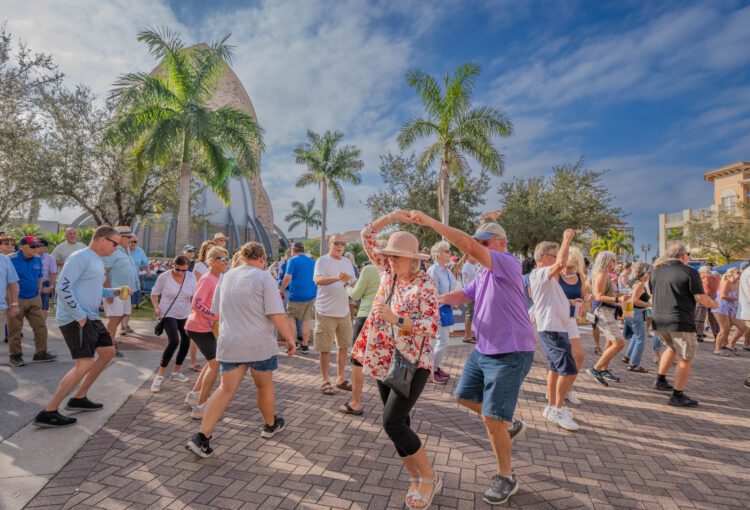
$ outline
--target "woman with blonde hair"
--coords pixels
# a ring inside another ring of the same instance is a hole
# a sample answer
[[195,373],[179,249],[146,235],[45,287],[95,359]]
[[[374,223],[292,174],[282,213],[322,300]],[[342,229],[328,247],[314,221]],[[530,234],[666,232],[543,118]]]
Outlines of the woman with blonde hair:
[[[568,321],[568,335],[571,346],[571,352],[576,363],[576,367],[580,372],[584,359],[584,350],[578,326],[578,318],[577,313],[584,305],[584,298],[588,293],[586,282],[584,257],[578,248],[571,246],[569,250],[567,264],[559,278],[559,283],[570,303],[570,315]],[[566,400],[575,405],[582,404],[575,391],[571,388],[566,395]]]
[[[434,472],[419,436],[410,427],[410,413],[426,385],[432,369],[433,340],[438,330],[439,318],[436,287],[433,279],[420,268],[420,261],[428,258],[420,253],[418,240],[412,233],[400,231],[392,233],[385,248],[376,248],[376,233],[393,223],[411,221],[407,211],[396,211],[374,221],[362,231],[363,247],[380,274],[381,280],[370,315],[352,350],[352,363],[361,365],[376,379],[379,392],[384,405],[383,425],[410,475],[411,485],[406,496],[407,508],[427,508],[442,487],[442,479]],[[400,395],[384,382],[396,350],[409,361],[418,365],[406,397]]]
[[624,340],[615,317],[620,303],[626,295],[618,294],[610,276],[614,271],[617,256],[611,251],[602,251],[597,256],[594,263],[592,278],[592,292],[593,296],[592,311],[596,319],[596,324],[607,341],[608,345],[595,365],[586,371],[598,382],[605,386],[609,386],[608,380],[616,382],[621,380],[609,370],[610,361],[624,348]]
[[648,373],[646,369],[641,366],[641,360],[648,335],[646,324],[646,312],[651,306],[649,293],[647,287],[653,267],[646,262],[636,262],[632,267],[632,271],[628,286],[631,290],[631,294],[628,298],[633,302],[633,315],[624,317],[624,338],[630,341],[625,355],[621,360],[628,365],[628,370],[639,373]]
[[262,245],[251,241],[239,249],[239,264],[223,275],[217,284],[211,307],[211,313],[219,315],[219,334],[216,357],[219,361],[220,386],[206,402],[199,431],[184,446],[200,457],[210,457],[214,451],[209,444],[215,426],[228,406],[249,369],[256,388],[256,399],[263,423],[260,432],[262,438],[272,438],[286,427],[284,420],[275,414],[275,398],[272,375],[278,367],[277,357],[279,350],[276,330],[281,333],[286,343],[288,357],[295,353],[295,342],[275,280],[266,270],[266,255]]
[[195,264],[193,269],[193,273],[197,281],[199,281],[202,275],[203,275],[210,271],[209,265],[207,263],[206,258],[207,260],[208,251],[217,245],[211,240],[207,240],[202,243],[199,249],[198,255],[195,261]]
[[[719,306],[712,311],[719,325],[720,329],[718,336],[716,338],[714,354],[724,356],[734,355],[739,356],[735,343],[744,336],[746,328],[743,321],[739,320],[736,315],[739,296],[739,286],[740,272],[738,268],[730,268],[721,278],[719,289],[718,300]],[[733,336],[729,338],[732,326],[735,326],[737,330]]]
[[[434,263],[427,271],[428,275],[434,279],[436,285],[438,296],[444,295],[458,288],[457,280],[448,265],[451,258],[450,244],[446,241],[438,241],[431,249],[431,256]],[[451,305],[440,306],[440,324],[434,352],[434,366],[431,381],[437,384],[446,384],[450,376],[447,372],[443,371],[439,364],[449,344],[450,327],[453,323],[453,311]]]
[[205,259],[210,269],[199,281],[191,305],[191,311],[185,326],[185,330],[192,341],[200,350],[207,362],[202,369],[194,386],[185,399],[185,403],[192,407],[191,417],[195,419],[201,419],[204,405],[217,378],[219,366],[216,356],[216,336],[218,315],[211,311],[214,293],[220,277],[227,270],[229,261],[228,252],[223,248],[215,246],[208,251]]

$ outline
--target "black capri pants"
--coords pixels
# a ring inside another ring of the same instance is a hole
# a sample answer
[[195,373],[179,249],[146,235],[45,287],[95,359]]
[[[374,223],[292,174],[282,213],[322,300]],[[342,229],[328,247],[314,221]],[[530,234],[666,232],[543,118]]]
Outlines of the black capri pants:
[[191,340],[195,342],[198,348],[208,362],[216,358],[216,348],[217,346],[216,339],[213,332],[197,332],[186,330],[187,333]]
[[175,362],[176,365],[182,365],[187,355],[189,348],[190,340],[184,328],[187,319],[178,319],[170,317],[165,317],[163,321],[164,330],[167,336],[168,344],[163,353],[160,366],[166,368],[177,350],[177,356]]
[[409,414],[423,390],[430,374],[427,369],[419,368],[416,372],[412,381],[409,398],[405,399],[399,396],[380,380],[376,381],[379,392],[384,405],[383,422],[384,429],[394,445],[400,457],[412,456],[421,448],[421,442],[418,436],[410,427],[410,418]]

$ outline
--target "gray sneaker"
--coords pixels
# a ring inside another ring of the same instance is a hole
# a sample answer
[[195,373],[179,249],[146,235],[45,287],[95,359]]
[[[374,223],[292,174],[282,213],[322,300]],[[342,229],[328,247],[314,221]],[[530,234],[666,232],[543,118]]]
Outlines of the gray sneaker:
[[491,505],[498,505],[503,504],[508,501],[508,499],[518,491],[519,485],[515,475],[513,475],[509,478],[498,473],[493,476],[491,487],[483,494],[483,501]]
[[520,420],[514,420],[511,427],[507,429],[512,442],[516,438],[520,438],[524,435],[525,431],[525,423]]

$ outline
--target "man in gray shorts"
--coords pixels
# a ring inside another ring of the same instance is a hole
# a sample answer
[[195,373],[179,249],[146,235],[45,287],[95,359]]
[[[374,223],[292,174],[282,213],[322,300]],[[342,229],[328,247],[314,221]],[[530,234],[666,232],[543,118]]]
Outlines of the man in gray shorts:
[[282,294],[289,288],[287,312],[291,322],[292,331],[296,330],[296,321],[302,321],[302,343],[299,350],[302,354],[309,354],[309,342],[311,334],[311,321],[315,319],[315,300],[317,292],[317,287],[313,280],[315,261],[306,255],[303,243],[296,242],[292,248],[292,256],[286,263],[286,273],[283,278],[280,290]]
[[[667,348],[660,360],[657,378],[652,388],[661,391],[671,391],[672,395],[668,402],[669,405],[680,407],[698,407],[698,402],[683,393],[690,376],[692,361],[697,351],[697,336],[695,330],[695,314],[696,302],[707,308],[715,308],[719,305],[705,294],[699,272],[686,264],[691,259],[684,245],[677,242],[669,246],[666,253],[669,260],[664,264],[654,269],[651,279],[653,299],[653,322],[661,342]],[[680,357],[675,373],[674,387],[667,382],[666,375],[673,364],[676,353]]]

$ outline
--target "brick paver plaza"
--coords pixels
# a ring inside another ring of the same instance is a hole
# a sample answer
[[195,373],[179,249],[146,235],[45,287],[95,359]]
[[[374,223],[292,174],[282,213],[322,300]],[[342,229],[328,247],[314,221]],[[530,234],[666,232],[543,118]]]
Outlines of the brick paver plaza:
[[[169,382],[160,394],[150,393],[150,379],[29,504],[29,508],[217,508],[238,509],[267,508],[403,508],[408,476],[380,424],[382,408],[372,379],[366,379],[365,416],[341,415],[336,409],[349,395],[323,396],[319,390],[317,356],[281,358],[281,368],[275,375],[278,411],[287,421],[287,429],[271,441],[259,437],[260,417],[255,407],[255,392],[249,376],[214,434],[215,457],[200,460],[182,447],[198,426],[183,403],[189,385]],[[617,357],[612,367],[624,380],[604,389],[583,373],[576,387],[584,403],[574,410],[582,429],[569,433],[543,420],[545,357],[539,350],[522,392],[516,415],[528,424],[527,434],[514,445],[514,467],[522,486],[510,502],[510,508],[587,508],[702,509],[747,508],[750,500],[750,393],[741,386],[750,368],[750,352],[741,357],[724,359],[711,355],[713,344],[702,344],[687,393],[701,401],[698,410],[684,410],[666,406],[667,395],[649,389],[655,375],[628,373]],[[433,508],[490,508],[480,499],[496,467],[480,418],[457,406],[450,395],[471,346],[452,346],[445,362],[453,377],[446,387],[428,386],[416,407],[412,423],[426,443],[426,449],[446,484],[433,503]],[[649,353],[644,354],[644,364],[654,373]],[[594,357],[588,340],[586,367]],[[63,442],[66,432],[45,430],[39,433],[58,434]]]

